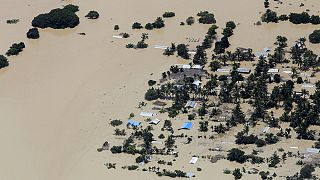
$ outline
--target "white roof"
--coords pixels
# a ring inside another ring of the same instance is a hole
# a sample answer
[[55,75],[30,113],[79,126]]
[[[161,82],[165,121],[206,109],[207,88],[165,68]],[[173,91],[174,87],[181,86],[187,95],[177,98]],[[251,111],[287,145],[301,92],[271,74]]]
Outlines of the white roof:
[[270,127],[269,128],[268,126],[264,128],[262,132],[265,133],[267,133],[269,131]]
[[123,37],[124,36],[115,35],[111,37],[114,37],[112,38],[122,39]]
[[155,45],[154,48],[159,49],[167,49],[168,47],[169,46],[159,45]]
[[279,69],[275,68],[270,68],[268,71],[268,73],[278,73],[279,71]]
[[153,124],[156,125],[161,121],[158,119],[154,119],[150,121],[149,124]]
[[264,48],[263,49],[264,52],[268,52],[271,51],[271,48],[266,47]]
[[197,103],[194,101],[188,101],[185,106],[186,107],[191,107],[192,108],[196,107]]
[[192,68],[195,69],[202,69],[202,66],[200,65],[193,65]]
[[316,154],[320,152],[320,149],[312,148],[306,148],[306,153],[311,154]]
[[196,51],[188,51],[188,54],[196,54]]
[[191,84],[197,85],[195,86],[200,86],[201,82],[202,81],[196,80]]
[[198,157],[192,157],[190,161],[189,162],[190,164],[194,164],[198,161]]
[[189,178],[193,177],[195,175],[191,172],[188,172],[187,174],[186,172],[186,176]]
[[291,69],[285,69],[284,68],[283,73],[289,74],[293,74],[292,73]]
[[257,57],[264,56],[262,57],[267,57],[269,55],[265,52],[257,52],[256,55]]
[[156,113],[146,112],[142,112],[141,111],[140,116],[151,117],[155,115],[156,115]]
[[310,84],[306,83],[301,85],[303,86],[301,87],[306,88],[313,88],[314,86],[315,85],[308,83]]
[[191,67],[191,65],[187,64],[176,64],[175,66],[179,67],[177,68],[190,69]]
[[230,72],[230,69],[224,68],[221,68],[217,69],[217,72],[221,72],[228,73]]

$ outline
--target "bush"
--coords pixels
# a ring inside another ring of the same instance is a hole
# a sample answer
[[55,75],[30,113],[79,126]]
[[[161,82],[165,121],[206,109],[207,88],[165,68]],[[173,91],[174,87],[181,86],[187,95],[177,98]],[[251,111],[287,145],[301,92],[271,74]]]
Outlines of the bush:
[[123,122],[120,120],[115,119],[117,120],[113,120],[109,123],[113,126],[118,126],[122,124]]
[[313,25],[317,25],[320,24],[320,17],[318,16],[312,15],[310,19],[310,23],[315,24]]
[[236,24],[232,21],[228,21],[226,24],[227,29],[228,28],[235,29],[236,28]]
[[0,69],[5,67],[9,65],[9,63],[6,57],[2,55],[0,55]]
[[163,15],[164,18],[168,18],[176,16],[175,15],[175,13],[173,12],[165,12]]
[[49,13],[41,14],[35,17],[32,21],[32,26],[34,27],[43,28],[47,28],[49,27],[54,29],[58,29],[73,28],[77,26],[80,23],[79,18],[75,13],[79,6],[69,5],[67,6],[66,6],[62,9],[59,8],[51,10]]
[[141,29],[144,27],[140,24],[142,23],[136,22],[134,24],[133,22],[132,29]]
[[264,140],[257,138],[259,139],[256,139],[255,143],[257,147],[262,147],[266,145],[266,142]]
[[149,30],[153,30],[154,27],[153,27],[152,23],[148,23],[145,25],[145,29]]
[[156,81],[152,80],[149,80],[148,83],[149,86],[152,86],[156,84]]
[[6,23],[9,24],[17,24],[19,21],[19,19],[9,19],[11,20],[7,20]]
[[134,44],[130,44],[132,43],[128,44],[127,43],[126,48],[130,48],[128,49],[133,48],[134,48]]
[[281,76],[279,74],[275,74],[274,77],[274,82],[279,83],[281,82]]
[[189,17],[186,19],[186,23],[189,25],[190,25],[194,24],[195,20],[194,17]]
[[310,42],[315,44],[320,43],[320,30],[316,30],[314,31],[309,36],[309,40]]
[[116,31],[120,29],[119,25],[115,25],[114,27],[114,31],[115,29]]
[[286,15],[280,15],[279,18],[280,21],[286,21],[290,18]]
[[297,80],[297,84],[302,84],[303,82],[303,81],[302,77],[298,77]]
[[39,36],[39,32],[37,28],[33,28],[29,29],[29,31],[27,33],[27,38],[32,39],[37,39],[41,36]]
[[163,19],[160,17],[159,17],[154,21],[156,22],[152,23],[153,28],[159,29],[165,27],[165,25]]
[[85,17],[89,19],[98,19],[99,17],[99,13],[96,11],[90,11]]
[[22,42],[18,43],[14,43],[6,53],[7,56],[17,55],[21,52],[22,52],[25,47],[25,44]]

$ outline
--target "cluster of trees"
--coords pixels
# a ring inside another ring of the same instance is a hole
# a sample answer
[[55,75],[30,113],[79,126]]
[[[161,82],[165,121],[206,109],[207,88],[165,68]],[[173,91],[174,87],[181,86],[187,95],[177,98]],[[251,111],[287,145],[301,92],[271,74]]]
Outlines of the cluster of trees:
[[291,23],[296,24],[306,24],[310,23],[316,25],[320,24],[320,16],[316,15],[311,15],[310,17],[309,13],[305,12],[299,13],[291,13],[288,15],[282,15],[278,16],[277,13],[269,9],[266,10],[266,11],[261,17],[262,22],[271,23],[269,22],[278,23],[280,19],[280,21],[285,21],[289,20]]
[[158,29],[165,27],[165,25],[164,20],[160,17],[159,17],[152,23],[148,23],[145,25],[145,29],[150,30],[155,29],[153,28]]
[[[145,42],[146,39],[148,39],[148,34],[144,33],[143,33],[141,37],[141,39],[136,45],[132,44],[128,44],[127,43],[126,48],[130,48],[143,49],[148,47],[148,44],[146,43]],[[130,35],[125,33],[123,36],[124,38],[129,37],[129,36]]]
[[39,32],[37,28],[32,28],[28,30],[27,34],[27,38],[32,39],[38,39],[40,37]]
[[89,12],[85,17],[89,19],[98,19],[100,15],[99,14],[97,11],[91,10],[93,11],[89,11]]
[[214,14],[210,13],[207,11],[202,11],[198,13],[197,12],[197,16],[199,16],[199,20],[198,18],[199,23],[206,24],[215,24],[216,22],[216,20]]
[[47,28],[49,27],[54,29],[58,29],[73,28],[77,26],[80,23],[79,18],[76,14],[77,10],[78,12],[80,7],[73,5],[70,4],[61,9],[61,8],[54,9],[49,12],[50,13],[41,14],[35,17],[32,21],[32,26],[40,28]]
[[17,55],[21,52],[22,52],[25,47],[25,44],[22,42],[18,43],[11,44],[13,45],[10,47],[10,48],[6,53],[7,56]]
[[232,21],[230,21],[226,23],[226,28],[224,28],[222,34],[223,36],[219,42],[218,40],[215,44],[214,52],[217,54],[221,54],[225,52],[225,49],[229,47],[230,45],[229,40],[228,38],[233,35],[233,30],[236,28],[236,24]]

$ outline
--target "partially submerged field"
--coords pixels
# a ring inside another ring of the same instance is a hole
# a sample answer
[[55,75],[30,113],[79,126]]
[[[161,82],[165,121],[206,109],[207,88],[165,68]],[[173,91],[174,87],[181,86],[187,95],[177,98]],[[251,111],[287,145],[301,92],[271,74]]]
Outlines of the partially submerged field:
[[[108,151],[99,153],[95,150],[107,139],[111,145],[121,144],[124,139],[117,139],[114,135],[114,129],[109,125],[110,119],[122,119],[125,123],[131,111],[137,115],[142,111],[136,108],[139,102],[144,100],[144,94],[148,88],[148,79],[161,79],[161,74],[174,64],[189,63],[175,56],[167,57],[162,55],[163,51],[152,47],[156,45],[169,45],[173,42],[190,44],[190,49],[195,49],[197,43],[188,42],[187,38],[202,39],[210,26],[197,23],[191,26],[179,26],[180,22],[191,16],[195,16],[199,11],[207,10],[215,14],[220,34],[227,21],[232,20],[238,25],[230,39],[230,50],[234,51],[236,47],[250,47],[255,52],[273,45],[277,35],[287,36],[290,48],[299,37],[307,37],[314,29],[320,29],[319,25],[294,25],[288,22],[273,24],[254,25],[265,10],[261,1],[244,0],[240,1],[228,0],[191,0],[187,2],[183,0],[148,1],[144,0],[127,1],[95,0],[65,1],[51,0],[44,2],[37,0],[26,2],[15,0],[5,0],[0,7],[3,18],[0,24],[2,30],[0,52],[6,52],[12,43],[24,41],[27,48],[18,56],[9,58],[10,66],[0,71],[1,143],[0,158],[2,162],[0,166],[0,179],[16,180],[21,179],[33,180],[100,179],[112,178],[127,179],[154,179],[159,177],[152,173],[122,170],[119,166],[134,164],[136,159],[127,155],[113,155]],[[188,164],[192,155],[202,156],[215,153],[207,151],[208,147],[214,148],[223,144],[227,150],[233,146],[235,132],[229,130],[227,134],[212,140],[195,139],[193,143],[186,145],[181,142],[176,142],[180,148],[179,160],[173,164],[173,168],[196,173],[196,179],[228,178],[233,179],[232,175],[223,175],[223,169],[241,167],[237,164],[222,160],[213,164],[201,158],[196,166]],[[70,3],[77,4],[80,8],[78,14],[80,18],[80,25],[73,29],[57,30],[48,29],[40,30],[41,35],[39,40],[28,40],[25,34],[30,27],[32,19],[37,15]],[[174,11],[176,16],[165,21],[166,27],[159,30],[131,30],[132,22],[148,23],[166,11]],[[300,1],[294,0],[291,6],[287,0],[280,6],[273,2],[271,7],[278,6],[276,12],[287,13],[309,9],[312,14],[319,14],[320,3],[316,0],[307,1],[305,7],[299,7]],[[302,150],[313,145],[313,142],[298,140],[293,138],[267,147],[264,152],[267,157],[280,147],[287,151],[294,146]],[[287,176],[298,172],[300,168],[295,165],[296,160],[289,158],[285,166],[275,170],[278,175]],[[139,41],[142,32],[147,32],[149,48],[141,50],[126,49],[124,45]],[[98,20],[89,20],[83,17],[91,10],[96,10],[101,14]],[[130,39],[114,39],[111,35],[118,35],[121,31],[131,34]],[[179,128],[186,117],[179,116],[173,120],[173,127]],[[108,170],[103,164],[108,162],[117,162],[118,166],[116,170]],[[159,117],[162,121],[155,129],[155,134],[159,134],[166,115],[162,113]],[[193,131],[185,132],[196,137],[203,134],[197,132],[198,123],[194,123]],[[308,48],[319,54],[319,45],[307,43]],[[16,24],[6,24],[5,19],[17,18],[21,21]],[[245,175],[244,179],[258,179],[258,175]],[[254,146],[244,147],[246,152],[250,153]],[[113,27],[117,24],[121,27],[119,31],[114,31]],[[202,167],[202,172],[196,172],[196,167]],[[260,131],[263,126],[258,126],[255,131]],[[87,36],[79,36],[83,31]],[[319,78],[315,77],[311,80],[315,82]],[[268,169],[264,163],[261,168]],[[143,110],[150,111],[150,106]],[[242,107],[245,112],[249,107]]]

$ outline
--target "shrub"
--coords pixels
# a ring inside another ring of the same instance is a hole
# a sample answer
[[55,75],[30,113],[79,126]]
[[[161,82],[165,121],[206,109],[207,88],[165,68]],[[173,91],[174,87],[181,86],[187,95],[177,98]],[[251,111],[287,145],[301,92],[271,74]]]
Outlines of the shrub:
[[153,28],[159,29],[165,27],[165,25],[163,19],[160,17],[159,17],[154,21],[156,22],[152,23]]
[[114,30],[119,30],[120,29],[119,25],[115,25],[114,28]]
[[85,17],[89,19],[98,19],[99,17],[99,13],[96,11],[90,11]]
[[149,86],[152,86],[156,84],[156,81],[152,80],[149,80],[148,83]]
[[154,27],[153,27],[152,23],[148,23],[145,25],[145,29],[149,30],[153,30]]
[[236,28],[236,24],[232,21],[228,21],[226,24],[227,29],[228,28],[235,29]]
[[19,19],[10,19],[5,22],[8,24],[17,24],[19,21]]
[[47,28],[49,27],[54,29],[58,29],[73,28],[77,26],[80,23],[79,18],[75,13],[79,6],[69,5],[67,6],[66,6],[62,9],[59,8],[51,10],[49,13],[41,14],[35,17],[32,21],[32,26],[42,28]]
[[0,55],[0,69],[5,67],[9,65],[9,63],[6,57],[2,55]]
[[274,82],[279,83],[281,82],[281,76],[279,74],[275,74],[274,77]]
[[298,77],[297,80],[297,84],[302,84],[303,82],[303,81],[302,77]]
[[25,47],[25,44],[22,42],[18,43],[14,43],[6,53],[7,56],[17,55],[21,52],[22,52]]
[[110,150],[113,154],[117,154],[122,152],[122,146],[114,146],[110,148]]
[[39,32],[37,28],[33,28],[29,29],[29,31],[27,33],[27,38],[32,39],[37,39],[41,36],[39,36]]
[[123,122],[121,120],[115,119],[117,120],[113,120],[109,123],[113,126],[118,126],[122,124]]
[[132,43],[128,44],[127,43],[126,48],[130,48],[128,49],[133,48],[134,48],[134,44],[130,44]]
[[141,29],[144,27],[140,24],[142,23],[136,22],[134,24],[133,22],[132,29]]
[[315,44],[320,43],[320,30],[316,30],[314,31],[309,36],[309,40],[310,42]]
[[188,120],[194,120],[196,116],[196,114],[192,113],[194,114],[189,114],[188,116]]
[[145,99],[149,101],[155,100],[159,98],[159,94],[158,91],[153,88],[149,89],[145,94]]
[[190,25],[194,24],[195,20],[194,17],[189,17],[186,19],[186,23],[189,25]]
[[315,170],[315,168],[311,165],[308,164],[306,165],[305,166],[301,168],[300,173],[300,178],[304,179],[308,179],[312,178],[312,174]]
[[176,16],[175,15],[175,13],[173,12],[165,12],[163,15],[164,18],[168,18]]
[[286,15],[280,15],[279,18],[280,21],[286,21],[290,18]]

